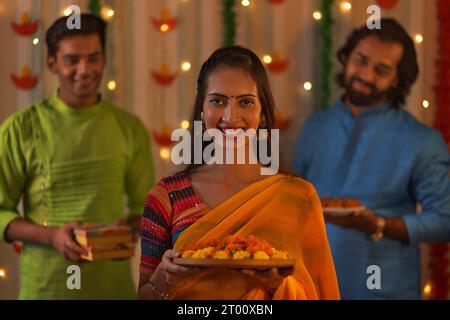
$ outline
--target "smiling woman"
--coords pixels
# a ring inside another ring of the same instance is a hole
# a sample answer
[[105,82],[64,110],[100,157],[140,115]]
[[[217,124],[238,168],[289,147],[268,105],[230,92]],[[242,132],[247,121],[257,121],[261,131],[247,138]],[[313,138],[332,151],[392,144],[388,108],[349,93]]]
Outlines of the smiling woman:
[[[178,299],[339,299],[339,293],[332,259],[327,240],[318,196],[311,185],[282,169],[280,173],[267,177],[262,173],[268,167],[259,151],[254,161],[233,161],[209,163],[204,157],[190,164],[178,174],[164,178],[149,192],[141,226],[142,244],[139,297],[143,299],[166,299],[174,297]],[[189,151],[192,160],[211,148],[211,139],[196,140],[209,133],[215,136],[215,156],[224,149],[235,151],[244,148],[248,142],[239,143],[239,138],[252,132],[262,140],[267,139],[266,148],[269,154],[276,157],[278,153],[277,137],[270,134],[264,137],[255,134],[274,129],[274,111],[275,105],[265,69],[257,55],[248,49],[235,46],[216,50],[202,66],[197,83],[197,91],[191,125],[192,147]],[[244,237],[254,235],[269,242],[296,260],[293,268],[275,268],[263,271],[255,270],[231,271],[224,269],[205,269],[197,270],[174,263],[174,259],[180,256],[180,250],[187,245],[216,239],[220,241],[231,235]],[[236,160],[237,151],[230,160]],[[221,145],[216,140],[226,142]]]

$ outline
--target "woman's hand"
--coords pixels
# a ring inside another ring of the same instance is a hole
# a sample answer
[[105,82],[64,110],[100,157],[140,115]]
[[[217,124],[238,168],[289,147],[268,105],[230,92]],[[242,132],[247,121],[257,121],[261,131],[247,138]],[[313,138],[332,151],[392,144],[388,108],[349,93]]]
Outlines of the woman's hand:
[[292,267],[288,268],[274,268],[262,270],[248,269],[244,269],[239,272],[244,275],[256,284],[265,288],[272,293],[280,286],[283,279],[289,275],[293,273],[293,268]]
[[81,257],[82,254],[87,254],[87,252],[73,240],[73,230],[81,225],[80,223],[76,222],[69,222],[58,228],[53,228],[52,233],[50,239],[52,245],[66,260],[75,262],[79,262],[82,260]]
[[168,250],[163,254],[161,262],[151,276],[154,283],[161,291],[165,292],[169,292],[171,288],[182,275],[194,269],[186,267],[173,263],[174,258],[180,257],[180,253],[176,251],[172,250]]

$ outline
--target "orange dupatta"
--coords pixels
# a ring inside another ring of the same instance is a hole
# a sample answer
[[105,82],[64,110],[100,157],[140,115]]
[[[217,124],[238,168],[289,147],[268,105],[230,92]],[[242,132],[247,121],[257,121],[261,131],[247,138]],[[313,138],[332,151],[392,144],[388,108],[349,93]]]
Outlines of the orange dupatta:
[[[174,245],[174,249],[180,251],[187,245],[216,239],[220,240],[229,235],[246,236],[250,234],[264,239],[277,249],[287,251],[296,261],[293,274],[285,278],[273,295],[272,299],[339,299],[339,293],[335,271],[328,243],[319,199],[313,187],[302,179],[280,175],[275,175],[252,184],[214,208],[182,232]],[[213,269],[195,271],[182,279],[176,289],[176,299],[225,299],[229,300],[246,299],[270,299],[268,293],[238,272]]]

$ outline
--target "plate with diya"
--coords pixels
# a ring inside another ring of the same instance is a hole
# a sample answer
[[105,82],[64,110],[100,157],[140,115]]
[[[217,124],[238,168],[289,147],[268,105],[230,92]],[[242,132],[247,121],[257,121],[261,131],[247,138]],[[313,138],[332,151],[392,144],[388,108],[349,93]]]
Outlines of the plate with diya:
[[366,209],[359,200],[351,198],[321,198],[322,207],[324,214],[336,216],[344,216],[353,215]]

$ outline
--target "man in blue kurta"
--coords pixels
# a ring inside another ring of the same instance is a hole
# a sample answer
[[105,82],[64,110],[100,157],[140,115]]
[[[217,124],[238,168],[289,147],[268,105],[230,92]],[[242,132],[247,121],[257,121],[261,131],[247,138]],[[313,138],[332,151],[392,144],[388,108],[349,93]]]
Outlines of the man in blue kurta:
[[[315,114],[306,122],[297,145],[293,166],[301,176],[313,183],[321,197],[358,199],[368,210],[348,216],[337,216],[325,215],[328,234],[343,299],[420,299],[420,242],[450,242],[450,183],[449,172],[450,158],[448,149],[439,132],[420,123],[401,107],[418,75],[418,68],[414,43],[404,29],[394,19],[381,19],[381,29],[369,30],[366,26],[354,31],[337,55],[345,70],[338,76],[338,83],[346,89],[343,98],[328,110]],[[417,204],[421,205],[421,213],[417,213]]]

